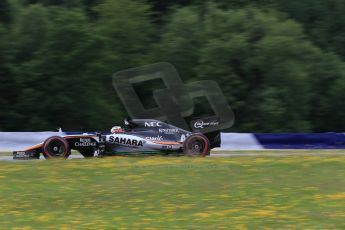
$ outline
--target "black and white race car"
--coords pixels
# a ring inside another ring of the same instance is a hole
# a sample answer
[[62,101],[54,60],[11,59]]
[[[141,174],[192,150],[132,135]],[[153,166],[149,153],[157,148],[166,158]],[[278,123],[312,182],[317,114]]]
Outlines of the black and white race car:
[[[210,134],[194,133],[177,127],[167,123],[151,119],[126,119],[124,128],[117,126],[113,127],[110,133],[101,134],[99,133],[85,133],[78,135],[73,135],[53,136],[48,138],[43,142],[30,147],[22,151],[17,151],[13,152],[14,159],[39,159],[41,152],[46,159],[59,158],[68,158],[72,150],[77,150],[85,157],[96,157],[122,155],[143,154],[178,154],[192,156],[205,156],[210,154],[210,149],[216,147],[220,147],[220,132]],[[203,128],[203,121],[198,121],[198,128]]]

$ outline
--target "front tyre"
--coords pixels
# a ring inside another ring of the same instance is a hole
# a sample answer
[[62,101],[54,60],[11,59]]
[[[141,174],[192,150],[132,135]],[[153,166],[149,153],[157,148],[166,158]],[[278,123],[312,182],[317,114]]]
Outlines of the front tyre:
[[45,140],[45,141],[42,148],[43,155],[46,159],[50,159],[61,158],[67,159],[70,154],[70,150],[68,142],[63,138],[58,136],[54,136]]
[[203,157],[210,154],[210,145],[209,141],[207,137],[200,133],[196,133],[191,135],[184,141],[183,146],[183,151],[185,155],[190,156],[201,156]]

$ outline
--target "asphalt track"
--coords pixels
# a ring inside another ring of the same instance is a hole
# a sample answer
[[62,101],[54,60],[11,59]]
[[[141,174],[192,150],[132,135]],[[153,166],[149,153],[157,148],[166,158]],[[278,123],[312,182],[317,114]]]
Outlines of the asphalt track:
[[[268,150],[264,151],[259,151],[238,153],[238,152],[233,153],[229,152],[225,153],[211,153],[210,157],[264,157],[278,157],[299,156],[345,156],[345,150],[343,151],[327,151],[321,150],[319,151],[315,150],[315,152],[306,151],[304,152],[300,150],[296,152],[294,152],[294,150],[283,151],[279,150]],[[25,160],[13,160],[13,156],[0,156],[0,161],[27,161]],[[85,158],[81,155],[71,155],[68,159],[68,160],[75,159],[80,159]],[[44,160],[44,156],[41,156],[39,160]]]

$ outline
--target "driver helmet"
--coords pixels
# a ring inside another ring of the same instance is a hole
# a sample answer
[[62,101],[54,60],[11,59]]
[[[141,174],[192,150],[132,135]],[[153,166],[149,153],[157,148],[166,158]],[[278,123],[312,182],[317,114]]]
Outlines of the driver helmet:
[[111,133],[121,133],[125,132],[124,128],[123,130],[121,126],[115,126],[111,128]]

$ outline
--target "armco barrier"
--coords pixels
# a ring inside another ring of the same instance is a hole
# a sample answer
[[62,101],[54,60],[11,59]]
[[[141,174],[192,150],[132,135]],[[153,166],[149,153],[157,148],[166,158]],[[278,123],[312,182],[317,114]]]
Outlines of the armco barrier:
[[254,134],[255,138],[261,145],[265,149],[345,149],[345,133],[287,133],[283,134],[271,133],[263,133],[261,134]]
[[217,148],[214,150],[259,150],[263,149],[263,147],[257,140],[253,134],[249,133],[221,133],[221,148]]
[[[345,133],[259,133],[255,134],[249,133],[221,133],[221,147],[214,150],[251,150],[274,149],[345,149]],[[21,150],[44,141],[48,137],[55,135],[61,136],[67,134],[63,132],[0,132],[0,151],[6,151]]]
[[246,133],[222,133],[221,137],[222,139],[221,143],[221,148],[215,150],[250,150],[273,149],[345,149],[345,133],[260,133],[254,134]]

